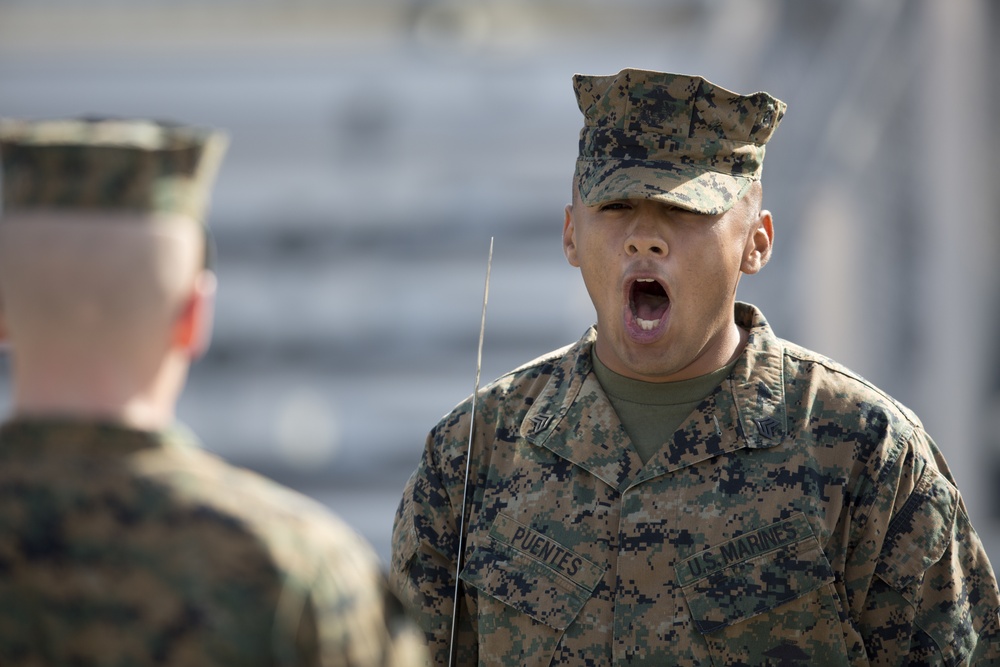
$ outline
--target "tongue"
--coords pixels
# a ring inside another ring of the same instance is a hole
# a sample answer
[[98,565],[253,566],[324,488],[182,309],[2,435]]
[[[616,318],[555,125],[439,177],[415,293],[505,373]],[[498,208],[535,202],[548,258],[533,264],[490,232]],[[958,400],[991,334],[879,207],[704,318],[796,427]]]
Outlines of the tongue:
[[634,297],[633,307],[635,316],[641,319],[649,321],[654,321],[660,319],[667,309],[670,300],[664,295],[657,295],[646,293],[637,293]]

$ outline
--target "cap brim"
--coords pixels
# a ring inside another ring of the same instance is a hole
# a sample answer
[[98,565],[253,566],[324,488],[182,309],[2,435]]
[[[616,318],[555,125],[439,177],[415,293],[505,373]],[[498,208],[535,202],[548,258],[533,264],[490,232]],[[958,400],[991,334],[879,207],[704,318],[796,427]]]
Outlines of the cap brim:
[[591,206],[610,201],[625,199],[648,199],[665,202],[687,210],[708,215],[716,215],[724,213],[730,209],[744,196],[755,179],[747,177],[734,176],[706,170],[695,172],[691,167],[626,160],[600,159],[582,159],[577,161],[577,173],[582,203]]

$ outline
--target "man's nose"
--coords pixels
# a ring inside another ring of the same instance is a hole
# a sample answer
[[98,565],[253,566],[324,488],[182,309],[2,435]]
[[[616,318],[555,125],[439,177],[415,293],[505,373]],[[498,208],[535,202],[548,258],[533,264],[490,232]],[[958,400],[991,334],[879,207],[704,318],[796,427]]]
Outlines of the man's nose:
[[651,215],[641,214],[636,216],[625,242],[625,250],[627,255],[646,254],[661,256],[666,255],[668,250],[666,242],[661,233],[661,227]]

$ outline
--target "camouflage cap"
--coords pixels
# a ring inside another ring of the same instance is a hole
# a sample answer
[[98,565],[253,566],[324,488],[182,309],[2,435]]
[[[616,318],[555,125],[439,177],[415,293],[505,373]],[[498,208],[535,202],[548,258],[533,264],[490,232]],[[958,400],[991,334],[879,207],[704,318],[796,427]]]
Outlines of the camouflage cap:
[[215,131],[145,120],[79,119],[33,121],[0,118],[0,160],[3,176],[3,209],[7,212],[41,209],[61,209],[182,214],[204,223],[213,183],[227,145],[226,135]]
[[746,192],[752,182],[760,178],[766,144],[786,111],[785,103],[762,91],[744,97],[698,77],[626,68],[614,76],[575,75],[574,88],[585,123],[581,131],[576,176],[582,200],[587,206],[617,199],[655,199],[704,214],[720,214],[730,209]]

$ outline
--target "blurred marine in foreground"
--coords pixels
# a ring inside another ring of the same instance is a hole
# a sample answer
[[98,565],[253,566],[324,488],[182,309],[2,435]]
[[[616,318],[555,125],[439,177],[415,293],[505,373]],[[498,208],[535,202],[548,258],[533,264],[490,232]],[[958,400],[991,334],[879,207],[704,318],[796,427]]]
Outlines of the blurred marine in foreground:
[[[614,76],[575,76],[575,91],[584,119],[571,203],[564,212],[563,245],[569,263],[580,270],[598,319],[578,342],[513,370],[480,391],[473,425],[467,399],[432,429],[419,465],[404,491],[393,536],[393,583],[420,616],[437,664],[448,663],[451,623],[458,622],[457,665],[569,665],[892,666],[1000,665],[997,582],[940,451],[912,412],[843,366],[776,336],[757,307],[735,301],[740,276],[760,272],[770,257],[774,232],[773,216],[762,207],[761,173],[764,150],[787,106],[765,92],[741,96],[696,77],[626,69]],[[470,426],[473,432],[467,507],[462,504]],[[452,594],[456,570],[460,570],[461,606],[452,620]],[[467,549],[456,554],[462,513],[468,529]]]
[[3,170],[3,216],[0,220],[0,306],[13,369],[13,415],[0,428],[0,665],[286,665],[361,666],[421,664],[422,651],[416,634],[386,591],[375,555],[353,532],[309,499],[207,454],[174,420],[175,405],[191,361],[208,346],[216,279],[204,262],[209,253],[204,219],[211,187],[224,150],[225,138],[212,132],[142,121],[80,120],[33,122],[11,120],[0,123],[0,154]]

